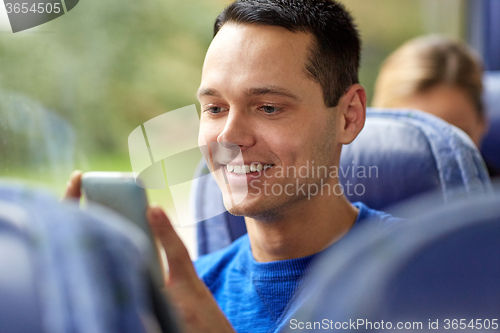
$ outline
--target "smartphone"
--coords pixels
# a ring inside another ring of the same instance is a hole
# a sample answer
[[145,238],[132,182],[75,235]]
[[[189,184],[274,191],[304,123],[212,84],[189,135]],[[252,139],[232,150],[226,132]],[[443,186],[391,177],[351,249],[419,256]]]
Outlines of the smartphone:
[[154,238],[147,219],[146,213],[148,206],[148,201],[145,189],[137,185],[133,173],[117,172],[87,172],[82,175],[81,187],[85,200],[105,206],[120,214],[144,231],[151,243],[152,249],[151,268],[151,273],[155,282],[161,286],[163,281],[162,266],[159,254],[156,246],[156,242]]

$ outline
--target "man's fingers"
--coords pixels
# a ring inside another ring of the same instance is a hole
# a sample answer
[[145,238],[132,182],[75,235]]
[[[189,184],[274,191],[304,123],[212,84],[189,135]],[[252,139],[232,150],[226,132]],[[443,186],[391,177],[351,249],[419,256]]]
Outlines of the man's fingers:
[[66,190],[63,199],[79,199],[81,196],[81,181],[82,173],[80,170],[77,170],[73,171],[66,185]]
[[182,241],[176,233],[164,211],[158,206],[149,207],[147,214],[149,222],[155,236],[160,242],[164,248],[167,258],[169,270],[169,279],[171,282],[184,280],[194,278],[198,279],[188,252]]

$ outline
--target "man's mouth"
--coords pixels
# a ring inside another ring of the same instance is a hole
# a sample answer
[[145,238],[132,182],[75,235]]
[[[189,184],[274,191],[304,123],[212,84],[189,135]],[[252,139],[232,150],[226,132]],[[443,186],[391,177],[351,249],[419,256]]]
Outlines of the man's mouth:
[[269,164],[253,163],[249,165],[245,164],[246,165],[226,165],[227,170],[232,173],[239,174],[246,174],[256,172],[260,172],[267,169],[275,165],[273,164]]

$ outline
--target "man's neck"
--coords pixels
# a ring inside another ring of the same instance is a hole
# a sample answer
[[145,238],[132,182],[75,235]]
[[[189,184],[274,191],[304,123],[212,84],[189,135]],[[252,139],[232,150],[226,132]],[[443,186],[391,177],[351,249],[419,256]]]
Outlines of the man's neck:
[[355,223],[359,211],[343,196],[319,196],[312,200],[296,205],[282,216],[272,221],[261,221],[246,217],[245,219],[253,255],[257,262],[266,262],[282,260],[305,257],[320,252],[345,235]]

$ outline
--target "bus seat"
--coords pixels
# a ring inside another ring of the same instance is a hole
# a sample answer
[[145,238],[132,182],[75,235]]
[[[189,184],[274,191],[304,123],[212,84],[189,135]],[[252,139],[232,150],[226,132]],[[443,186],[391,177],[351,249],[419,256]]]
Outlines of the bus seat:
[[[299,322],[315,322],[327,318],[335,323],[361,319],[371,323],[385,321],[394,325],[398,322],[423,322],[423,329],[427,331],[429,323],[439,320],[439,330],[445,330],[445,319],[455,319],[468,318],[467,325],[471,319],[489,320],[488,330],[500,312],[500,251],[500,197],[498,193],[465,200],[459,200],[447,206],[433,206],[433,196],[424,200],[419,200],[415,207],[408,206],[412,212],[418,211],[417,217],[407,222],[382,231],[376,231],[369,225],[348,236],[335,246],[335,251],[327,252],[315,265],[297,297],[288,318],[294,318]],[[373,332],[381,330],[363,325],[356,331]],[[393,330],[394,326],[385,329]]]
[[488,118],[489,126],[488,130],[482,142],[481,149],[481,153],[491,172],[495,177],[500,175],[500,71],[490,71],[485,74],[483,82],[484,88],[484,99],[487,118]]
[[33,260],[30,255],[29,249],[26,245],[27,240],[22,231],[18,226],[22,221],[24,213],[16,206],[0,202],[0,306],[0,332],[10,332],[14,333],[31,332],[35,333],[39,332],[43,332],[42,327],[41,314],[36,300],[40,299],[35,284],[35,275],[33,269]]
[[16,185],[0,184],[0,332],[62,332],[103,332],[178,332],[166,302],[162,300],[147,267],[148,254],[151,250],[146,237],[138,228],[111,211],[98,207],[82,211],[73,203],[61,204],[46,194]]
[[[368,108],[365,127],[353,142],[343,148],[339,170],[340,183],[344,185],[344,192],[350,201],[361,201],[375,209],[382,209],[419,194],[438,189],[441,193],[441,200],[445,202],[462,195],[473,195],[490,191],[491,183],[479,151],[465,133],[434,116],[420,111],[393,109],[378,109]],[[247,232],[242,218],[234,216],[227,212],[214,216],[209,214],[216,208],[220,210],[223,204],[221,192],[212,177],[205,177],[203,184],[199,182],[192,192],[193,211],[200,222],[197,227],[198,254],[203,255],[224,247]],[[202,160],[198,170],[198,175],[208,171]],[[365,174],[357,174],[364,169]]]
[[[341,175],[341,184],[353,184],[347,196],[351,202],[362,201],[370,207],[381,210],[417,195],[440,189],[444,203],[464,194],[470,195],[491,191],[491,183],[480,153],[467,135],[457,128],[430,114],[413,110],[397,110],[372,108],[368,113],[365,127],[353,143],[343,147],[340,165],[346,172],[351,165],[351,171]],[[356,191],[357,186],[361,189]]]

